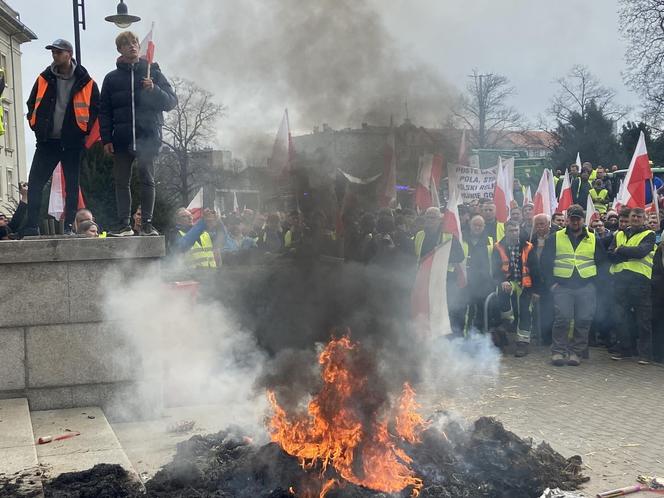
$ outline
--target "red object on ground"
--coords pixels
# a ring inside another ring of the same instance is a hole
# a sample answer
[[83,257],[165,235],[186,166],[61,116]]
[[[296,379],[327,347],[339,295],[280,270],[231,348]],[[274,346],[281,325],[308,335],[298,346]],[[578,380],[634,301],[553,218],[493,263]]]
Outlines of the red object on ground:
[[37,444],[45,444],[50,443],[54,441],[66,440],[80,435],[80,432],[70,431],[72,432],[67,432],[63,434],[55,436],[46,436],[38,438]]
[[195,302],[197,298],[199,287],[199,282],[189,280],[191,281],[178,281],[167,284],[170,289],[187,294]]

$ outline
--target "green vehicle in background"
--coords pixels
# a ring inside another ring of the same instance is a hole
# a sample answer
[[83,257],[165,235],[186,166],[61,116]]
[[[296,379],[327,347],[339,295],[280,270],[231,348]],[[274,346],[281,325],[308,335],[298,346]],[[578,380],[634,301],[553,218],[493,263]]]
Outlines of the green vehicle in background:
[[471,153],[479,156],[479,165],[481,169],[487,169],[495,166],[498,162],[498,157],[507,158],[514,157],[514,176],[525,186],[530,185],[533,192],[537,187],[544,169],[551,168],[551,162],[549,158],[545,157],[529,157],[525,151],[521,150],[487,149],[474,149]]

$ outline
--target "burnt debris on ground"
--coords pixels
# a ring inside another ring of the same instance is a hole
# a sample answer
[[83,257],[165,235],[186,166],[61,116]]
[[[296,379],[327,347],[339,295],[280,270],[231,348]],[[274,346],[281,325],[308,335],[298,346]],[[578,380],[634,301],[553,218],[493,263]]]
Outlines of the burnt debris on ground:
[[[118,465],[98,465],[88,471],[64,474],[45,484],[45,498],[80,498],[95,497],[132,498],[143,496],[159,498],[211,497],[220,498],[276,498],[308,495],[318,496],[322,483],[330,479],[338,479],[327,494],[326,498],[356,498],[383,497],[388,495],[344,482],[329,467],[322,480],[319,469],[303,470],[298,461],[273,443],[257,446],[238,430],[227,430],[205,436],[197,435],[179,444],[172,462],[164,466],[145,486],[146,494],[132,476]],[[424,483],[420,496],[424,498],[441,498],[480,497],[513,498],[538,496],[547,487],[575,490],[588,479],[581,474],[582,460],[577,456],[566,459],[545,443],[536,446],[506,430],[501,423],[491,418],[479,418],[468,431],[453,422],[446,425],[444,432],[431,428],[423,432],[421,444],[405,446],[405,450],[413,459],[412,467]],[[411,494],[407,489],[397,495],[405,497]],[[0,482],[0,496],[4,496]]]

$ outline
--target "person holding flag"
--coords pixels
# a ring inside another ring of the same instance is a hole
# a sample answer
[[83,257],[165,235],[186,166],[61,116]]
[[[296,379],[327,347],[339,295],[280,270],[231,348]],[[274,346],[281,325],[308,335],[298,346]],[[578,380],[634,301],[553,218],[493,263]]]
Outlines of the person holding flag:
[[91,130],[99,109],[99,89],[84,67],[79,64],[72,58],[73,46],[67,41],[59,38],[45,48],[52,53],[53,63],[39,75],[33,87],[27,103],[28,109],[27,116],[30,128],[34,131],[36,139],[36,149],[29,175],[28,208],[28,218],[25,226],[20,233],[21,237],[39,235],[39,220],[43,190],[59,162],[64,174],[66,196],[64,210],[65,233],[70,234],[79,202],[79,185],[80,163],[85,139]]
[[163,123],[163,113],[172,110],[177,104],[177,96],[157,64],[152,62],[154,50],[150,34],[144,44],[150,47],[143,58],[139,57],[139,40],[134,33],[126,31],[119,34],[115,41],[117,50],[121,54],[116,63],[117,68],[106,75],[102,85],[100,115],[100,132],[105,152],[113,156],[118,223],[109,233],[110,236],[134,235],[130,225],[131,205],[130,185],[132,166],[135,161],[139,171],[142,210],[141,219],[141,235],[159,235],[152,223],[155,195],[154,162],[161,146],[161,130]]

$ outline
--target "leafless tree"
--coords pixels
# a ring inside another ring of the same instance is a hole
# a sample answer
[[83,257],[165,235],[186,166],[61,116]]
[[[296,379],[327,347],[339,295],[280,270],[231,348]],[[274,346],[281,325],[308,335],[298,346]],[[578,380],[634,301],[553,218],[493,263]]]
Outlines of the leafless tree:
[[157,165],[157,176],[160,183],[160,188],[173,198],[180,198],[182,205],[187,205],[197,189],[210,177],[209,164],[204,161],[196,160],[192,153],[210,146],[216,133],[216,123],[223,115],[225,109],[223,105],[214,102],[212,93],[185,79],[175,78],[172,82],[173,88],[178,98],[178,104],[174,110],[167,114],[164,125],[162,142],[165,147]]
[[516,110],[508,105],[507,100],[516,92],[506,77],[496,74],[481,74],[474,69],[465,92],[460,98],[456,106],[451,110],[453,116],[462,126],[471,130],[472,135],[471,140],[479,148],[490,148],[503,138],[507,134],[522,128],[522,118]]
[[557,121],[565,124],[569,123],[573,114],[577,113],[585,118],[587,106],[593,100],[600,111],[608,118],[615,121],[625,116],[630,109],[626,107],[618,105],[615,101],[616,94],[614,90],[601,85],[597,78],[592,74],[587,66],[575,65],[570,70],[567,75],[556,80],[558,91],[551,100],[550,112]]
[[639,93],[643,101],[645,118],[655,127],[660,128],[664,120],[664,0],[619,0],[620,27],[622,34],[627,41],[625,82],[632,88]]

